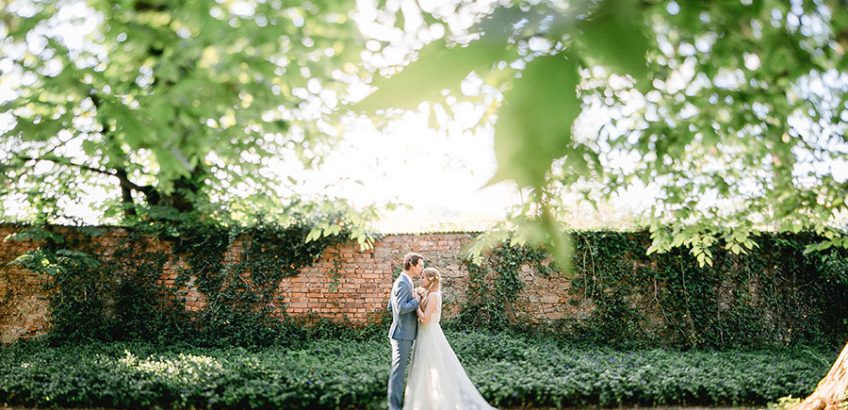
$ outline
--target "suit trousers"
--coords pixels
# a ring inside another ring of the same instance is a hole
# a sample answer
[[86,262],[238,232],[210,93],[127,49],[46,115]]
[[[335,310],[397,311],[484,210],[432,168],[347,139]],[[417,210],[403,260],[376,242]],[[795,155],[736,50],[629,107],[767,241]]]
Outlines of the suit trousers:
[[391,344],[392,356],[391,369],[388,384],[388,404],[389,410],[402,410],[403,398],[406,383],[405,376],[405,372],[413,346],[413,340],[400,340],[390,339]]

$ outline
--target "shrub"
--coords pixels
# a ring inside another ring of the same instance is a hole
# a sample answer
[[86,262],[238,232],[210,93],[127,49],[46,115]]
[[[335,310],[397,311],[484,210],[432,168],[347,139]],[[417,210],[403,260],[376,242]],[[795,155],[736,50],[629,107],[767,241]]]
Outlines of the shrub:
[[[0,350],[0,402],[17,405],[81,407],[88,406],[118,407],[217,408],[384,408],[391,349],[383,333],[355,337],[318,337],[293,347],[241,348],[204,348],[131,342],[50,347],[42,343],[20,343]],[[551,406],[556,407],[641,405],[761,405],[788,395],[806,396],[826,372],[836,353],[804,348],[773,350],[686,351],[653,349],[618,349],[570,343],[553,338],[489,332],[446,330],[447,336],[472,380],[491,404],[498,406]]]

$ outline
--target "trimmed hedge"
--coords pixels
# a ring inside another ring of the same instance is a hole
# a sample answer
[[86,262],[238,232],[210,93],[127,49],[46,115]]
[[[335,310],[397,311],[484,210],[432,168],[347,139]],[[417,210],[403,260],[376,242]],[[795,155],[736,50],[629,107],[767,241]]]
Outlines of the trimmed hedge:
[[[126,408],[383,408],[389,367],[389,344],[382,333],[359,339],[323,338],[289,348],[274,347],[250,350],[243,348],[204,348],[131,343],[49,346],[42,343],[20,343],[0,350],[0,402],[9,405],[82,407],[96,406]],[[826,372],[837,353],[813,349],[696,351],[648,349],[625,350],[569,343],[555,338],[475,331],[470,332],[447,329],[447,336],[483,395],[495,406],[676,405],[741,405],[764,404],[786,395],[807,395]]]

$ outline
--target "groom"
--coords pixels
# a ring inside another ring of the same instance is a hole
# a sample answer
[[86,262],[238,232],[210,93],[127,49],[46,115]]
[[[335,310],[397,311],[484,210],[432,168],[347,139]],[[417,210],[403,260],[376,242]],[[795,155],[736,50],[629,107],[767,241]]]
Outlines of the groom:
[[392,350],[392,358],[390,375],[388,383],[388,401],[390,410],[400,410],[402,406],[405,384],[404,374],[416,335],[418,322],[416,313],[421,297],[414,292],[413,277],[420,275],[424,267],[423,255],[415,253],[408,253],[403,260],[403,272],[394,283],[392,289],[387,309],[392,313],[392,323],[388,334]]

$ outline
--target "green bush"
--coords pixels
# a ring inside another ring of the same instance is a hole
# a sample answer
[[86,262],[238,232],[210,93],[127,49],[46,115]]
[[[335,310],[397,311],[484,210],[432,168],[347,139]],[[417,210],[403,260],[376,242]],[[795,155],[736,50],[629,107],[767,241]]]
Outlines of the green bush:
[[[287,348],[203,348],[133,342],[50,347],[41,343],[20,343],[0,350],[0,401],[10,405],[79,407],[92,406],[127,408],[384,408],[390,357],[389,345],[383,332],[366,335],[349,334],[342,337],[318,337]],[[495,406],[541,406],[566,407],[593,405],[762,405],[787,395],[806,396],[825,373],[837,354],[812,349],[770,350],[685,351],[652,349],[617,350],[612,348],[575,344],[549,337],[447,329],[447,335],[469,375],[486,398]]]

